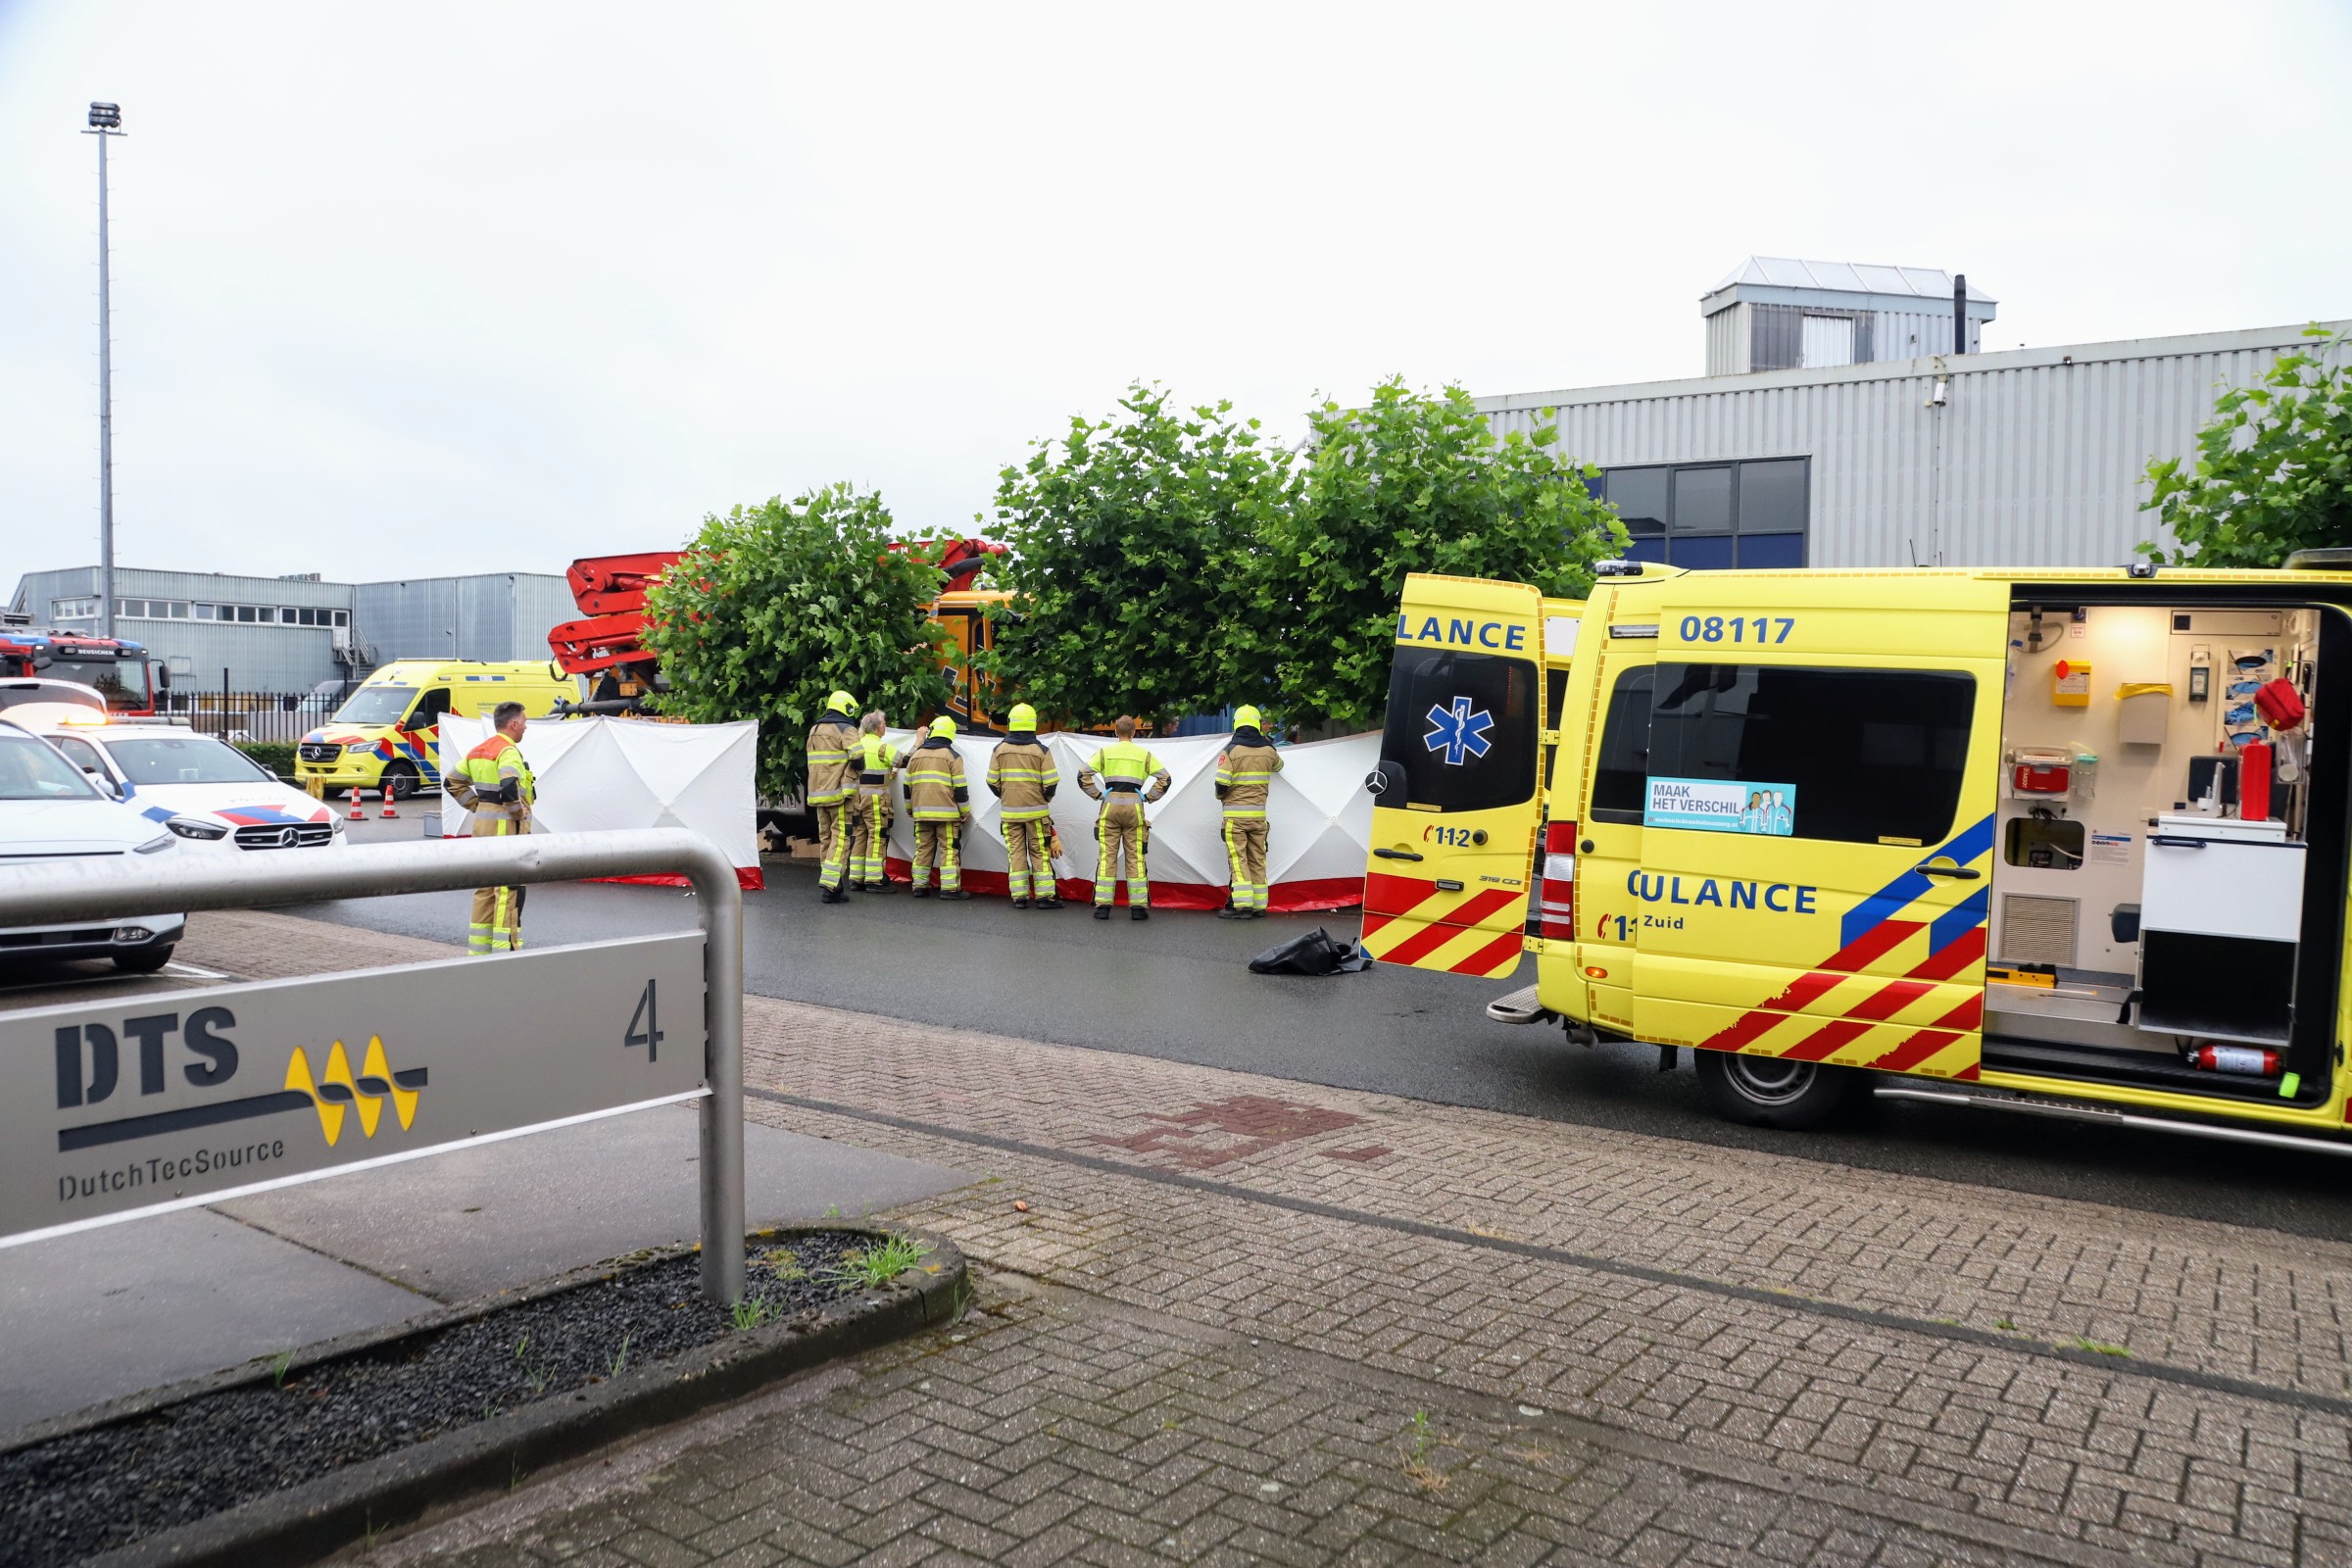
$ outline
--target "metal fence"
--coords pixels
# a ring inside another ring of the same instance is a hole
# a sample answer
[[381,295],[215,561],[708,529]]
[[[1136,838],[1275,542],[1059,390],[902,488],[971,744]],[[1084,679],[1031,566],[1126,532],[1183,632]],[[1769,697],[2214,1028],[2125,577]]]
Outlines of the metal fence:
[[281,693],[177,689],[158,695],[156,712],[177,719],[184,718],[194,731],[232,741],[292,744],[325,723],[340,702],[311,693]]

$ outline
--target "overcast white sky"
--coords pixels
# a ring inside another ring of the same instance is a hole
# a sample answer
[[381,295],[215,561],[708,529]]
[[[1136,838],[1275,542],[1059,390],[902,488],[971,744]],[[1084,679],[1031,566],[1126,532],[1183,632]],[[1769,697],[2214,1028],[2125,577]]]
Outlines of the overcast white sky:
[[130,137],[113,145],[119,561],[135,565],[371,578],[443,570],[559,570],[576,555],[676,545],[708,511],[842,478],[880,487],[904,523],[957,530],[990,502],[997,470],[1076,412],[1102,414],[1131,377],[1161,378],[1186,399],[1227,397],[1288,436],[1317,392],[1351,401],[1386,373],[1497,393],[1699,373],[1697,296],[1751,252],[1955,268],[2001,302],[1987,348],[2219,329],[2352,315],[2352,210],[2336,196],[2352,142],[2352,10],[2339,3],[1890,6],[1281,5],[843,7],[0,3],[0,576],[96,560],[95,151],[78,130],[91,98],[119,100]]

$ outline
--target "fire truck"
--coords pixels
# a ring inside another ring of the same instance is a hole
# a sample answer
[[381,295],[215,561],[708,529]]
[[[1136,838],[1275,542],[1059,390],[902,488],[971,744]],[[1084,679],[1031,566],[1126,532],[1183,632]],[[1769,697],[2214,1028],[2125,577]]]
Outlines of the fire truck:
[[112,712],[123,715],[151,715],[156,711],[158,694],[170,690],[169,668],[140,643],[118,638],[97,637],[56,629],[36,630],[24,624],[0,624],[0,678],[36,677],[71,681],[99,691]]
[[[657,655],[646,643],[644,614],[647,591],[683,553],[673,550],[577,560],[567,568],[567,581],[583,618],[557,625],[548,637],[558,666],[584,681],[587,694],[583,701],[564,705],[558,711],[612,714],[641,711],[646,698],[667,688]],[[991,560],[1004,553],[1004,546],[976,537],[949,541],[939,563],[948,580],[929,612],[950,633],[950,665],[956,688],[946,710],[965,729],[988,729],[987,683],[968,667],[970,654],[989,646],[988,608],[1007,595],[969,586]],[[937,541],[909,541],[928,548]]]

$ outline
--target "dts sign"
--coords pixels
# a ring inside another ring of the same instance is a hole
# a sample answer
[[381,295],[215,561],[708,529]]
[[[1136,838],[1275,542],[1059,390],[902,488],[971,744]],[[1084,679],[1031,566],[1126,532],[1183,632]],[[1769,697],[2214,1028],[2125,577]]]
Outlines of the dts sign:
[[139,998],[126,1004],[74,1004],[0,1016],[0,1245],[160,1207],[172,1207],[529,1130],[542,1125],[704,1094],[703,935],[685,933],[520,954]]

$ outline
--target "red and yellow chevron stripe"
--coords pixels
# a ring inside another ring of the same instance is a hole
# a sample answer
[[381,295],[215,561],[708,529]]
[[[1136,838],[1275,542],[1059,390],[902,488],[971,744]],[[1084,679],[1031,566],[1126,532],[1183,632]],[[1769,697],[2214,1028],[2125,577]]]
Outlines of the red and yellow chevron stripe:
[[[1875,924],[1772,998],[1698,1042],[1702,1048],[1967,1080],[1977,1075],[1986,929],[1981,922],[1954,933],[1945,923],[1888,918]],[[1895,974],[1886,973],[1884,959],[1899,963],[1911,960]],[[1879,973],[1860,972],[1880,963]]]
[[1482,977],[1506,975],[1516,964],[1524,944],[1526,889],[1442,890],[1428,880],[1372,871],[1365,879],[1362,941],[1367,952],[1381,962],[1436,968]]

